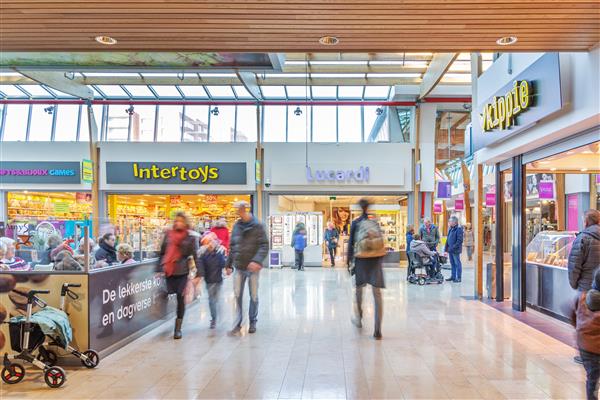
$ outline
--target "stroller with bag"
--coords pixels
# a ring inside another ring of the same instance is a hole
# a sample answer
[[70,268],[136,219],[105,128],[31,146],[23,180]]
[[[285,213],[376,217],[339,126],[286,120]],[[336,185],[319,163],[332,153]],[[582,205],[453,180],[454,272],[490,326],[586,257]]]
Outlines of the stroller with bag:
[[[83,366],[90,369],[95,368],[99,363],[100,359],[99,355],[95,350],[89,349],[83,352],[80,352],[69,344],[63,342],[63,338],[59,335],[49,335],[47,336],[50,340],[48,344],[39,346],[39,353],[37,357],[39,360],[52,366],[56,364],[58,357],[56,353],[45,346],[55,346],[60,347],[66,350],[75,357],[79,358]],[[60,310],[66,313],[65,308],[65,300],[67,296],[72,300],[78,300],[80,296],[69,288],[80,288],[82,284],[63,283],[61,290]]]
[[[434,283],[441,284],[444,282],[444,277],[441,271],[439,254],[435,253],[430,263],[424,263],[422,257],[413,251],[408,251],[409,265],[407,273],[407,279],[409,283],[422,285]],[[417,273],[418,269],[425,270],[427,273]]]
[[[3,360],[3,367],[0,373],[3,382],[7,384],[15,384],[21,381],[25,375],[25,368],[20,364],[12,361],[19,360],[29,363],[43,370],[44,379],[47,385],[52,388],[58,388],[66,382],[66,375],[64,370],[57,366],[53,366],[38,359],[34,356],[34,352],[44,343],[45,335],[51,333],[67,321],[66,315],[62,316],[60,311],[47,306],[45,302],[36,295],[39,294],[49,294],[49,290],[31,290],[27,293],[16,290],[12,291],[27,298],[27,307],[26,316],[14,317],[9,320],[9,329],[11,348],[18,354],[12,355],[5,353]],[[41,310],[33,314],[33,305],[39,306]],[[62,332],[64,336],[71,332]]]

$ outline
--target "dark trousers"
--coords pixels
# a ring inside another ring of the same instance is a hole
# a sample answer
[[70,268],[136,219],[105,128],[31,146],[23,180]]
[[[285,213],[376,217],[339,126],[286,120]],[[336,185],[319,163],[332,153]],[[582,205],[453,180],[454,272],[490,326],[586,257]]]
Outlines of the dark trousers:
[[335,266],[335,262],[336,248],[334,247],[330,247],[328,248],[330,257],[331,265],[333,267]]
[[584,350],[580,348],[580,353],[586,373],[586,392],[588,400],[598,400],[598,387],[600,376],[600,354],[591,353]]
[[304,251],[302,250],[295,250],[295,266],[299,269],[303,269],[304,265]]
[[188,278],[187,274],[183,275],[171,276],[166,278],[167,289],[169,294],[175,293],[177,301],[177,319],[183,319],[185,311],[184,292],[187,284]]

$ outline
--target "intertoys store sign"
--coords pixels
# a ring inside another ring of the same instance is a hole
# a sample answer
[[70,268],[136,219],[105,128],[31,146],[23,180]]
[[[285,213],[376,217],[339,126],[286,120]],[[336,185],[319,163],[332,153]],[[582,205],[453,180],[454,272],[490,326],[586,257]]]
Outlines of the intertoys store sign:
[[39,184],[37,183],[48,184],[56,183],[65,184],[79,184],[81,181],[80,174],[81,166],[79,162],[36,162],[6,161],[0,163],[0,183],[5,184]]
[[158,162],[106,162],[106,184],[113,184],[225,184],[246,184],[246,163],[180,163]]

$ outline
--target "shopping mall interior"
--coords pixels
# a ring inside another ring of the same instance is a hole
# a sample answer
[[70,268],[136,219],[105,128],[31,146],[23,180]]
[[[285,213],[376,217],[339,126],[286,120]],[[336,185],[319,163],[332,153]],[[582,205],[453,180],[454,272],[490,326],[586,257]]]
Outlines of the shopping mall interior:
[[597,399],[600,364],[600,291],[600,3],[592,1],[401,1],[212,1],[145,0],[125,1],[3,0],[0,7],[0,399]]

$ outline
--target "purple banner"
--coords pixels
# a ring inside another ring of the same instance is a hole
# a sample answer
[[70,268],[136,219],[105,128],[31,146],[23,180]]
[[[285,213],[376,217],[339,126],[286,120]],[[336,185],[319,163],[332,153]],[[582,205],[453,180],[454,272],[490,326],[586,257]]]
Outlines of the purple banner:
[[496,194],[494,193],[486,193],[485,197],[485,201],[486,207],[492,207],[496,205]]
[[464,210],[464,199],[456,199],[455,202],[455,209],[456,211],[460,211]]
[[437,184],[437,198],[440,199],[450,199],[451,197],[451,182],[447,181],[438,181]]
[[541,181],[538,183],[538,187],[539,199],[550,200],[554,199],[555,198],[554,193],[554,182],[552,181]]

